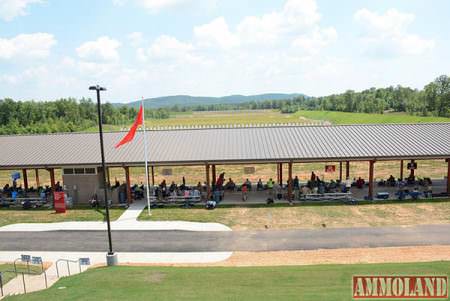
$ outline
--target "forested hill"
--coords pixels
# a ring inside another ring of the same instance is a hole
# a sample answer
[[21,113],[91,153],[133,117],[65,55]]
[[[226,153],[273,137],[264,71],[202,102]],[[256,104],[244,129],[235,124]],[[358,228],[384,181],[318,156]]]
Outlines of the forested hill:
[[[296,93],[291,94],[275,93],[266,93],[268,94],[248,95],[250,96],[240,95],[232,95],[220,97],[193,96],[187,95],[179,95],[150,98],[144,99],[144,104],[146,108],[152,108],[152,109],[176,106],[180,107],[185,106],[210,105],[219,104],[237,104],[256,101],[255,102],[270,100],[281,100],[292,99],[299,96],[304,95]],[[131,102],[125,105],[137,108],[141,104],[141,100]],[[124,104],[118,103],[114,103],[115,106],[121,106]]]
[[[164,108],[150,108],[145,111],[147,118],[162,119],[169,118],[172,112],[201,111],[273,109],[279,110],[283,113],[291,113],[302,110],[373,113],[382,114],[389,112],[405,112],[412,115],[445,117],[450,118],[450,77],[442,75],[419,90],[401,86],[382,88],[372,88],[358,92],[350,90],[343,93],[321,97],[308,97],[301,95],[292,98],[292,94],[286,99],[254,100],[243,102],[233,103],[229,98],[222,98],[221,102],[210,104],[191,104],[183,102]],[[96,106],[90,99],[81,99],[67,98],[49,102],[17,101],[10,99],[0,99],[0,134],[43,133],[81,131],[94,127],[97,123]],[[130,105],[114,106],[113,104],[107,103],[102,105],[103,115],[103,123],[111,125],[126,126],[130,124],[137,114],[137,107]],[[235,96],[236,102],[240,98]],[[179,101],[186,98],[182,96]]]

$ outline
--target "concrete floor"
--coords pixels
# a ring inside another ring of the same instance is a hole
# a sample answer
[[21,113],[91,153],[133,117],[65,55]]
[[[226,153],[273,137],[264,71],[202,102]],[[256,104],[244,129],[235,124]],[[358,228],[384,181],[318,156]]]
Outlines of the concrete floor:
[[[268,197],[268,191],[257,191],[253,190],[248,193],[248,200],[244,203],[256,204],[261,203],[265,203]],[[224,199],[221,204],[243,204],[241,192],[232,192],[226,191]],[[395,194],[398,190],[398,187],[378,186],[376,183],[374,186],[374,193],[375,197],[378,192],[388,192],[390,196],[389,199],[397,199]],[[446,180],[441,179],[439,180],[432,180],[433,182],[432,188],[433,194],[438,193],[442,193],[446,192]],[[365,186],[362,190],[352,186],[351,190],[353,199],[362,200],[368,195],[368,186]],[[408,186],[408,190],[413,190],[415,186]],[[286,200],[275,201],[280,203],[286,203]],[[419,186],[419,190],[423,192],[423,187]],[[302,182],[301,185],[305,185]],[[286,192],[286,189],[283,191]]]

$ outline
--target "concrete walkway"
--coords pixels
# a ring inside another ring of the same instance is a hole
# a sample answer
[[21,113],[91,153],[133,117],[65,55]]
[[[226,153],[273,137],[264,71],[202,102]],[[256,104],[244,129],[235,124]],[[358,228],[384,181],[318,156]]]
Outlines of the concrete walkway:
[[[232,231],[229,227],[219,223],[185,222],[186,221],[138,221],[137,218],[146,206],[146,202],[143,199],[135,202],[116,220],[111,222],[111,229],[116,231],[123,230],[169,230],[192,231]],[[14,231],[29,232],[70,230],[75,231],[95,230],[102,231],[106,230],[107,228],[106,222],[100,221],[72,221],[70,222],[46,223],[29,223],[13,224],[0,227],[0,232],[9,232]]]

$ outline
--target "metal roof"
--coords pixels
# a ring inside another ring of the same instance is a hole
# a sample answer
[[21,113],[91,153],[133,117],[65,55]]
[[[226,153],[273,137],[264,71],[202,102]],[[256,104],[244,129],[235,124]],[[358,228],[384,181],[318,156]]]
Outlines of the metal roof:
[[[147,130],[148,139],[149,161],[151,165],[191,165],[209,163],[224,164],[241,163],[331,161],[345,160],[432,159],[450,158],[450,123],[426,123],[420,124],[349,125],[329,126],[271,126],[175,129],[169,130]],[[100,165],[99,133],[59,133],[61,134],[0,136],[0,168],[41,167],[55,167],[85,165]],[[109,166],[138,165],[144,163],[143,136],[141,132],[137,133],[134,141],[115,150],[114,146],[126,132],[109,132],[104,134],[106,161]]]

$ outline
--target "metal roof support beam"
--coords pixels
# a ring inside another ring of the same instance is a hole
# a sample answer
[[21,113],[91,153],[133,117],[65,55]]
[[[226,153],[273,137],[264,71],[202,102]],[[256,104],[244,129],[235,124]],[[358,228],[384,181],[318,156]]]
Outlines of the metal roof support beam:
[[110,174],[110,172],[109,167],[106,167],[106,171],[107,181],[108,186],[111,187]]
[[450,158],[446,159],[447,163],[447,193],[450,197]]
[[294,163],[290,162],[288,164],[288,201],[291,202],[292,202],[292,197],[293,183],[292,174],[293,164]]
[[400,160],[400,179],[403,180],[404,176],[403,178],[404,166],[404,160]]
[[205,165],[206,180],[207,196],[208,200],[209,198],[211,193],[210,186],[210,165],[208,164]]
[[36,167],[35,171],[36,187],[36,188],[40,187],[39,171]]
[[413,158],[411,161],[411,166],[412,168],[410,170],[410,178],[413,179],[411,178],[415,177],[415,170],[413,166],[415,162],[415,161]]
[[56,190],[55,177],[54,172],[54,168],[52,168],[48,169],[48,170],[50,174],[50,181],[52,192],[55,192]]
[[22,169],[23,176],[24,188],[25,192],[29,191],[28,190],[28,184],[27,169]]
[[214,163],[212,166],[211,164],[212,178],[212,186],[214,187],[216,183],[216,166]]
[[277,183],[281,182],[280,181],[280,167],[279,163],[276,164],[277,168],[276,166],[277,172]]
[[373,199],[373,195],[374,179],[374,165],[375,161],[374,160],[370,160],[369,163],[369,186],[368,195],[368,199],[371,200]]
[[154,170],[154,166],[151,166],[151,180],[152,186],[155,186],[155,177]]
[[350,162],[348,161],[346,161],[346,179],[349,179],[350,177]]
[[279,183],[282,187],[283,179],[283,163],[279,163]]

